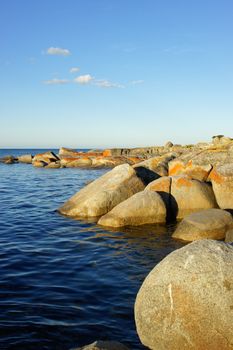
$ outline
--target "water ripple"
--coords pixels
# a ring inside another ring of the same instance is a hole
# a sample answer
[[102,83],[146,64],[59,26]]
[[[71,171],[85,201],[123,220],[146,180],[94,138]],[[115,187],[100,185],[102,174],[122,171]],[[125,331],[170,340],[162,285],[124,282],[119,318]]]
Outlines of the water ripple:
[[174,227],[156,226],[148,226],[115,230],[105,230],[94,223],[70,219],[59,215],[55,210],[68,198],[81,188],[87,181],[103,174],[106,170],[66,169],[53,169],[49,171],[34,168],[29,165],[18,164],[9,166],[0,164],[0,174],[1,178],[0,189],[1,206],[0,225],[1,234],[0,239],[0,337],[1,349],[14,350],[56,349],[63,350],[89,343],[97,339],[111,339],[123,342],[133,349],[142,349],[135,331],[133,308],[136,294],[147,273],[167,254],[182,245],[170,239]]

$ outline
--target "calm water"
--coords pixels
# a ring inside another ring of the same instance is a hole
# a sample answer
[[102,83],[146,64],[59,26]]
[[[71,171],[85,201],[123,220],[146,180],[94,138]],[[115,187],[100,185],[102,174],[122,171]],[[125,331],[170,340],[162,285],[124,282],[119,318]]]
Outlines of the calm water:
[[[67,199],[86,184],[86,182],[103,174],[107,170],[61,169],[48,169],[34,168],[30,165],[18,164],[10,165],[0,164],[0,326],[0,349],[15,349],[19,350],[52,349],[67,350],[73,347],[90,343],[97,339],[108,339],[121,341],[132,349],[143,349],[135,332],[133,309],[136,294],[143,280],[150,270],[167,254],[182,245],[170,239],[173,227],[145,227],[115,231],[108,231],[92,223],[73,220],[59,215],[55,210]],[[4,154],[21,154],[27,152],[18,150],[1,151],[0,157]]]

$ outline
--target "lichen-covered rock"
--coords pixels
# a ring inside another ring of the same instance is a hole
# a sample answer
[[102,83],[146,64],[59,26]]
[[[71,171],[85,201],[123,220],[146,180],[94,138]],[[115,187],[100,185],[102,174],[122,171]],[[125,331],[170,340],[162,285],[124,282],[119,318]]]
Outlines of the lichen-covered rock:
[[99,219],[98,224],[105,226],[118,227],[133,225],[131,226],[138,225],[158,223],[166,223],[166,208],[164,203],[162,199],[158,193],[150,191],[143,191],[135,194],[123,202],[122,202],[115,207],[108,213]]
[[129,350],[128,348],[119,342],[113,341],[96,341],[93,343],[80,348],[72,349],[73,350]]
[[233,228],[233,220],[231,214],[221,209],[209,209],[194,213],[193,213],[185,217],[179,224],[172,236],[173,238],[180,239],[187,241],[192,241],[206,238],[219,240],[224,239],[227,232],[229,228]]
[[210,175],[210,178],[212,183],[215,196],[218,204],[220,208],[225,209],[233,209],[233,163],[229,163],[231,164],[225,164],[221,166],[214,168]]
[[205,209],[216,208],[218,207],[215,198],[211,185],[207,183],[192,179],[186,176],[172,176],[171,192],[171,196],[177,207],[177,213],[176,218],[181,219],[187,215]]
[[148,348],[154,350],[175,350],[179,349],[198,350],[233,350],[233,332],[231,327],[233,319],[233,247],[225,243],[211,240],[200,240],[192,243],[170,254],[155,267],[145,279],[137,295],[135,306],[135,315],[137,331],[141,341]]
[[68,216],[93,217],[104,215],[118,204],[130,197],[137,192],[142,191],[145,187],[141,179],[138,178],[134,169],[129,164],[123,164],[115,168],[94,181],[79,191],[57,210],[61,213]]
[[33,163],[37,161],[41,161],[46,163],[49,164],[51,162],[55,162],[60,160],[58,156],[53,152],[43,152],[45,153],[35,155],[33,158]]

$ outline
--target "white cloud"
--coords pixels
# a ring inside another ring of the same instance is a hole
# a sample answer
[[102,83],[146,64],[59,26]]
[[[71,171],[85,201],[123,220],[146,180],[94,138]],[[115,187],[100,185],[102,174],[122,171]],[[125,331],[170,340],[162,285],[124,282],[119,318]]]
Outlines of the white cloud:
[[114,83],[110,81],[106,80],[95,80],[94,82],[94,86],[95,85],[102,88],[124,88],[124,85],[118,84],[119,83]]
[[46,50],[46,54],[50,55],[54,55],[67,56],[71,55],[71,52],[67,49],[60,48],[56,47],[51,47]]
[[92,81],[93,81],[94,78],[89,74],[85,74],[87,75],[82,75],[77,77],[77,78],[74,79],[74,82],[78,83],[82,85],[88,84]]
[[69,80],[65,79],[64,79],[52,78],[54,79],[47,80],[43,82],[44,84],[49,85],[63,85],[69,83]]
[[136,85],[144,83],[144,80],[134,80],[132,81],[128,84],[135,85]]
[[79,71],[81,69],[78,67],[73,67],[70,69],[70,73],[75,73]]

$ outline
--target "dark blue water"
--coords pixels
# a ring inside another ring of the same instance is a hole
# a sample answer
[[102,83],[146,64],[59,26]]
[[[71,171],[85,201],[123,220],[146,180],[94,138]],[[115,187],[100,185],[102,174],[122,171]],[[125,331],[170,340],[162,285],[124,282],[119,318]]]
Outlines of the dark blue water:
[[[173,227],[150,226],[114,231],[108,231],[90,222],[73,220],[59,215],[55,210],[88,181],[101,175],[107,170],[63,169],[51,169],[35,168],[30,165],[20,164],[6,165],[0,163],[0,349],[34,350],[39,349],[68,349],[90,343],[97,339],[108,339],[121,341],[133,349],[143,349],[136,334],[134,321],[133,308],[136,294],[143,280],[150,270],[167,254],[181,245],[170,238]],[[4,154],[23,154],[27,151],[0,151],[0,157]]]

